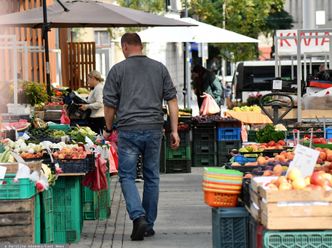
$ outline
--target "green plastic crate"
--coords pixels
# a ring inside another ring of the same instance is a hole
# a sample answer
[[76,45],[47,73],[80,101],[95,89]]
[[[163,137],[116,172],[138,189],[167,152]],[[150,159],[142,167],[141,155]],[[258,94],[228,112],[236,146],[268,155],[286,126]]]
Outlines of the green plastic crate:
[[243,248],[248,247],[248,219],[249,215],[245,208],[241,207],[235,208],[212,208],[212,242],[214,248],[225,248],[223,247],[232,248]]
[[327,231],[323,231],[318,231],[265,231],[263,235],[264,244],[264,248],[328,248],[332,247],[332,230]]
[[191,151],[190,144],[189,146],[183,147],[179,147],[178,149],[174,150],[168,147],[166,149],[166,160],[191,160]]
[[86,187],[82,187],[82,197],[83,215],[83,219],[86,220],[96,220],[98,216],[97,212],[98,196],[97,192],[92,191],[90,188]]
[[41,221],[42,235],[41,237],[42,243],[46,244],[53,243],[54,241],[54,218],[53,197],[53,189],[51,186],[49,189],[42,192],[40,196],[41,198]]
[[108,185],[108,188],[104,190],[98,191],[98,204],[97,208],[98,214],[98,219],[100,220],[104,220],[108,218],[109,218],[110,214],[111,204],[111,200],[110,196],[111,192],[110,185],[110,176],[108,172],[106,172],[107,181]]
[[17,183],[14,180],[14,175],[8,175],[2,180],[0,180],[0,200],[22,199],[28,199],[32,197],[36,194],[36,190],[35,183],[30,180],[30,179],[26,178],[18,179]]
[[53,202],[54,210],[54,243],[59,244],[75,243],[79,241],[80,237],[82,221],[81,191],[80,178],[78,177],[59,177],[54,187],[53,195],[54,199],[57,199]]
[[34,234],[35,244],[41,244],[41,218],[40,197],[38,193],[35,197],[34,206]]

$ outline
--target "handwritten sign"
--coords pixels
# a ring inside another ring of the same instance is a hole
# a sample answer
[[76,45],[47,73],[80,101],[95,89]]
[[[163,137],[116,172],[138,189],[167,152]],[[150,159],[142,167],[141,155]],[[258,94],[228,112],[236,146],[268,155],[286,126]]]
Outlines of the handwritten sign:
[[276,90],[282,90],[282,80],[273,80],[273,89]]
[[319,156],[320,152],[310,148],[297,144],[294,151],[295,155],[293,160],[290,164],[287,173],[293,168],[298,168],[301,172],[303,177],[309,176],[313,173],[317,160]]

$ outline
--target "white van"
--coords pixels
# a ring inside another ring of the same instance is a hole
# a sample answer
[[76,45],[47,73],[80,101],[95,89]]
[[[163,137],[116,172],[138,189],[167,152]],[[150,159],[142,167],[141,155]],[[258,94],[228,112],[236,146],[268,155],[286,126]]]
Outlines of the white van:
[[[246,102],[248,95],[254,92],[259,92],[263,94],[271,92],[272,88],[272,82],[275,78],[275,61],[249,61],[237,62],[232,82],[235,93],[235,98]],[[296,60],[293,61],[289,60],[282,60],[279,68],[282,81],[283,81],[283,92],[296,93],[297,87],[297,71]],[[307,77],[309,74],[314,75],[319,71],[319,66],[324,63],[324,60],[313,60],[311,63],[307,62]],[[305,83],[303,80],[303,89],[306,87]],[[304,70],[302,70],[302,71],[304,75]]]

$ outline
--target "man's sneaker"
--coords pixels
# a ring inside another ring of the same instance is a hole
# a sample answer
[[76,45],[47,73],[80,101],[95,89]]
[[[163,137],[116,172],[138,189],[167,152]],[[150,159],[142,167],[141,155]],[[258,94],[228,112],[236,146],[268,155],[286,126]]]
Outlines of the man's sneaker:
[[153,228],[148,229],[144,234],[144,237],[150,237],[154,235],[155,235],[155,230],[154,232]]
[[133,228],[131,236],[131,240],[133,241],[137,241],[144,240],[144,235],[148,228],[148,224],[146,221],[144,216],[141,216],[133,221]]
[[144,180],[143,181],[143,176],[141,175],[137,175],[136,180],[135,178],[135,182],[143,182]]

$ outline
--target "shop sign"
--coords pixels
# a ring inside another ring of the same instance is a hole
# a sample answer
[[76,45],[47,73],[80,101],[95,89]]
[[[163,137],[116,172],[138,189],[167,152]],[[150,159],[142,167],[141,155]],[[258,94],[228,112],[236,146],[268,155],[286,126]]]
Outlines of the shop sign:
[[[300,31],[301,41],[301,53],[312,53],[316,52],[321,53],[329,52],[329,43],[332,33],[327,31],[325,32],[310,32]],[[277,30],[276,34],[277,38],[277,44],[278,54],[283,55],[297,55],[297,45],[298,43],[297,30]]]

